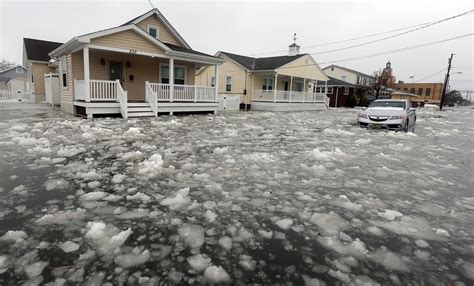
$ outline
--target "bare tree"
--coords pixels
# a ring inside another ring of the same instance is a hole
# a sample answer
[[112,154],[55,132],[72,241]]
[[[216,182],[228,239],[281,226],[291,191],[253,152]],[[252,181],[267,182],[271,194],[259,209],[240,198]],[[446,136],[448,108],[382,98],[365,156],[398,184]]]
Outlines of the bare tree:
[[13,62],[11,62],[3,58],[2,59],[0,62],[0,71],[8,68],[16,64]]
[[377,100],[381,95],[387,95],[391,92],[389,88],[392,84],[393,80],[393,78],[390,74],[383,71],[379,69],[378,71],[374,71],[372,75],[373,78],[369,83],[366,88],[366,90],[374,95]]

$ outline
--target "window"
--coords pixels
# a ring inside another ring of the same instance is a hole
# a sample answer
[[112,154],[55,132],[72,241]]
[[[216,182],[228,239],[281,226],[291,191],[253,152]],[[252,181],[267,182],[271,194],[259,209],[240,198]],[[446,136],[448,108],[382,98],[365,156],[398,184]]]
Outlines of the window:
[[422,95],[423,93],[423,88],[418,88],[418,95]]
[[431,88],[426,88],[425,93],[426,96],[431,96]]
[[408,91],[408,88],[402,88],[406,91]]
[[148,24],[147,29],[149,34],[153,37],[159,39],[159,28],[155,26],[149,25]]
[[346,81],[346,76],[344,75],[345,76],[341,76],[341,80],[344,81]]
[[227,78],[226,76],[226,92],[231,92],[232,88],[232,78],[228,76]]
[[349,95],[349,88],[345,87],[344,90],[344,95]]
[[415,92],[415,88],[411,88],[410,91],[410,92],[414,94]]
[[63,56],[61,59],[61,66],[62,82],[62,86],[63,88],[67,88],[68,87],[67,80],[67,61],[66,56]]
[[331,71],[334,71],[334,67],[331,67]]
[[325,91],[325,87],[321,87],[321,93],[325,93],[326,89]]
[[357,77],[357,84],[361,84],[361,78],[358,74]]
[[300,81],[295,81],[295,91],[299,92],[303,92],[304,86],[304,82]]
[[[174,69],[174,84],[180,85],[184,85],[185,84],[186,72],[186,67],[182,66],[175,66]],[[169,84],[169,66],[167,65],[162,65],[161,68],[161,83]]]
[[23,74],[23,68],[21,67],[16,67],[16,73],[19,74]]
[[333,94],[333,87],[328,87],[327,94]]
[[215,87],[215,82],[216,84],[215,80],[215,77],[211,77],[211,87]]
[[263,81],[262,90],[266,91],[270,91],[273,90],[273,79],[271,78],[264,78]]
[[321,87],[316,87],[315,92],[317,93],[321,93]]

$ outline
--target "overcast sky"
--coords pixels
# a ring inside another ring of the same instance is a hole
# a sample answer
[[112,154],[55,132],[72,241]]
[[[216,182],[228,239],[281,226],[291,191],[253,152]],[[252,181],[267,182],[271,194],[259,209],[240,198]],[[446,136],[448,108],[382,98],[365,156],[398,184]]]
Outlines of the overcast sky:
[[[209,2],[205,1],[163,1],[151,0],[185,39],[193,49],[212,54],[219,50],[249,55],[285,50],[292,41],[293,33],[297,33],[297,43],[305,47],[388,31],[442,19],[474,9],[474,1],[393,1],[307,1],[303,2],[285,1],[272,2],[230,1]],[[22,38],[27,37],[62,42],[68,41],[74,36],[116,26],[152,8],[147,0],[132,1],[22,1],[0,0],[0,57],[20,64],[22,59]],[[463,72],[452,76],[451,87],[459,89],[474,89],[474,36],[427,47],[351,61],[338,62],[337,64],[369,73],[383,67],[390,58],[397,80],[412,81],[409,77],[415,75],[415,82],[444,69],[451,51],[455,54],[453,62],[454,72]],[[334,61],[382,53],[387,51],[459,36],[474,32],[474,13],[399,37],[373,44],[337,52],[312,55],[323,67]],[[301,50],[312,53],[340,48],[388,36],[382,35],[365,39]],[[442,72],[424,81],[427,82],[441,82],[445,76]]]

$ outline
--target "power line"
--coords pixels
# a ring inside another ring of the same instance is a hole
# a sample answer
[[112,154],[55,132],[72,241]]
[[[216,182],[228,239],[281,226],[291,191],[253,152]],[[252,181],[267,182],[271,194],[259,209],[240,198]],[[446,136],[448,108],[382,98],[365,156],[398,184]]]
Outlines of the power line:
[[[311,53],[312,54],[322,54],[344,50],[358,47],[367,45],[386,40],[397,37],[429,27],[447,21],[470,14],[470,13],[474,12],[474,10],[470,10],[450,17],[435,21],[408,27],[370,35],[344,40],[322,44],[304,47],[301,47],[305,49],[312,48],[327,45],[338,43],[346,42],[358,39],[366,38],[372,36],[385,34],[408,29],[412,29],[407,31],[386,37],[366,42],[355,45],[324,51]],[[271,54],[286,51],[287,50],[271,52],[256,54],[253,55]]]
[[439,74],[445,71],[448,68],[443,68],[443,69],[433,74],[428,76],[416,81],[418,83],[422,82],[423,81]]

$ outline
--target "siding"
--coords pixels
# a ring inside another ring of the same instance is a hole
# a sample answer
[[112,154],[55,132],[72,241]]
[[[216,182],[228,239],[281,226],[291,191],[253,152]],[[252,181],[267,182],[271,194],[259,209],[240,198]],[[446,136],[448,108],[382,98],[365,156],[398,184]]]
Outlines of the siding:
[[73,87],[72,70],[72,66],[74,63],[70,53],[66,55],[67,67],[67,87],[63,87],[62,84],[62,67],[60,63],[59,66],[59,70],[58,68],[60,87],[59,86],[60,94],[60,101],[61,109],[66,112],[70,113],[74,113],[74,110],[72,102],[73,100]]
[[324,74],[317,66],[313,64],[313,61],[308,54],[290,63],[281,68],[277,69],[278,74],[290,76],[303,78],[315,80],[321,80],[325,82],[326,78]]
[[346,76],[346,78],[344,81],[349,83],[356,84],[357,84],[357,74],[353,73],[343,69],[337,68],[339,67],[334,67],[334,71],[331,71],[331,68],[328,68],[324,69],[324,71],[327,75],[337,79],[342,80],[342,76]]
[[[122,62],[122,85],[124,90],[128,91],[128,100],[145,100],[145,80],[154,83],[159,82],[159,63],[168,64],[168,60],[136,55],[132,55],[121,53],[96,50],[90,49],[89,56],[90,79],[95,80],[109,80],[108,67],[110,61]],[[72,72],[73,79],[81,80],[84,78],[83,57],[82,50],[71,55],[73,59]],[[177,61],[175,61],[175,65],[187,65],[187,75],[186,84],[194,85],[194,64]],[[100,59],[104,59],[105,64],[103,66]],[[130,81],[130,75],[133,75],[134,80]],[[131,67],[126,67],[128,61]]]
[[97,38],[91,39],[91,44],[94,44],[108,47],[119,48],[129,50],[133,49],[134,50],[151,53],[163,54],[165,52],[163,50],[135,31],[131,30],[120,32],[113,34]]
[[31,69],[32,73],[34,82],[33,81],[33,86],[35,94],[36,102],[43,102],[46,100],[45,95],[45,87],[44,74],[50,72],[50,70],[47,64],[33,63],[32,62]]
[[148,32],[147,27],[147,25],[152,25],[158,27],[159,31],[159,40],[163,42],[172,44],[180,46],[182,46],[173,35],[160,21],[156,19],[154,15],[153,15],[138,23],[137,26],[144,30]]

